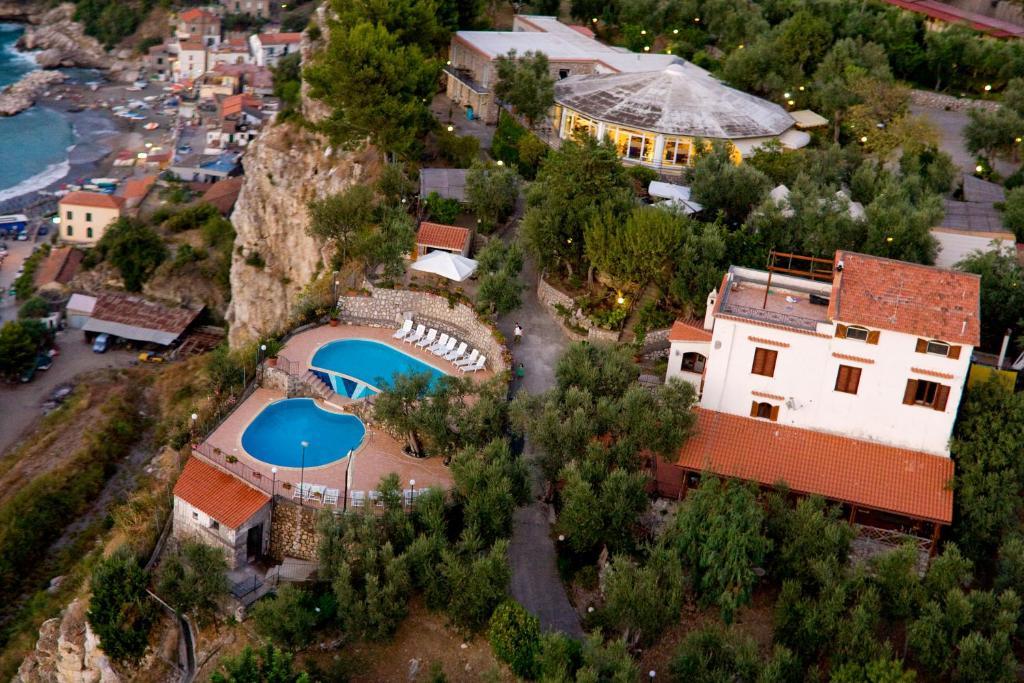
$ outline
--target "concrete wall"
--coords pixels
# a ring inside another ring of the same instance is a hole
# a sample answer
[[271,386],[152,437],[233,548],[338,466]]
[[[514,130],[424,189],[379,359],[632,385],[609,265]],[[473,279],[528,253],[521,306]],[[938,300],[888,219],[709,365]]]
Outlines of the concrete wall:
[[[917,336],[882,330],[877,344],[834,337],[834,325],[820,323],[816,335],[718,317],[715,321],[701,404],[706,409],[749,416],[753,400],[779,406],[778,422],[948,456],[948,443],[970,362],[972,347],[963,345],[958,360],[915,351]],[[933,381],[951,388],[945,411],[902,403],[908,379]],[[839,364],[862,368],[857,395],[834,391]],[[778,351],[774,377],[767,377],[750,372],[756,347]],[[920,368],[946,377],[918,372]]]
[[710,356],[711,342],[689,341],[685,342],[677,341],[671,343],[671,347],[668,351],[668,363],[666,371],[666,381],[673,377],[689,382],[694,388],[699,397],[701,393],[704,374],[685,370],[681,367],[686,353],[697,353],[705,357],[705,369],[708,364],[707,360]]
[[447,299],[430,293],[408,290],[372,288],[370,296],[346,296],[339,299],[339,315],[342,322],[378,327],[399,328],[407,313],[412,313],[416,323],[454,336],[461,341],[466,341],[470,348],[478,348],[481,354],[487,356],[487,368],[499,372],[508,369],[505,359],[506,347],[498,342],[491,328],[483,322],[472,308],[462,303],[449,304]]
[[316,562],[319,543],[316,529],[319,510],[311,507],[301,506],[297,503],[277,496],[274,501],[273,520],[270,536],[268,553],[275,561],[281,561],[287,556]]
[[270,524],[271,506],[269,502],[236,530],[222,525],[217,529],[211,528],[212,519],[204,512],[179,498],[174,497],[172,536],[178,539],[193,539],[224,551],[229,567],[234,568],[247,563],[247,538],[248,530],[262,523],[264,524],[262,544],[262,553],[268,553],[271,536]]

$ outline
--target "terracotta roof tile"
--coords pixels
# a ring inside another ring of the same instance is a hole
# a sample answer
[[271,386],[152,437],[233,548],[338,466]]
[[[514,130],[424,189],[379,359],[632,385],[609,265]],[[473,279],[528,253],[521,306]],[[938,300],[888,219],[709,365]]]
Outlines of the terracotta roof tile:
[[62,206],[66,205],[73,206],[81,206],[99,208],[115,208],[120,209],[123,205],[125,200],[121,197],[102,193],[81,191],[74,191],[64,196],[58,203]]
[[694,342],[705,342],[710,341],[712,337],[712,333],[703,329],[703,323],[695,320],[676,320],[673,324],[668,337],[669,341]]
[[258,35],[261,45],[274,45],[290,43],[297,43],[301,41],[301,32],[283,32],[281,33],[267,33]]
[[423,221],[420,225],[416,241],[417,245],[435,248],[462,251],[470,237],[469,229],[453,226]]
[[65,246],[53,249],[37,270],[34,276],[34,282],[37,287],[52,283],[66,284],[70,282],[78,270],[84,255],[84,253],[69,246]]
[[829,499],[914,518],[948,524],[952,518],[953,493],[946,485],[953,478],[954,462],[949,458],[821,432],[781,425],[774,422],[697,408],[697,431],[681,448],[677,464],[693,471],[707,470],[723,476],[753,481],[770,487],[784,481],[794,492],[821,495]]
[[192,8],[182,12],[179,16],[179,19],[187,22],[196,21],[202,19],[208,21],[219,21],[219,18],[204,9],[198,8]]
[[839,322],[895,331],[948,342],[978,345],[980,341],[980,276],[845,251],[837,251],[835,259],[843,262],[843,270],[836,273],[829,310],[830,319]]
[[144,198],[149,192],[156,181],[157,175],[153,174],[139,178],[134,178],[126,180],[121,195],[126,199]]
[[251,487],[234,477],[195,457],[190,457],[185,466],[173,490],[174,496],[181,499],[200,510],[227,528],[236,529],[243,524],[270,501],[269,496]]
[[206,190],[202,197],[202,201],[212,204],[217,208],[219,212],[226,215],[230,212],[236,202],[245,178],[239,177],[233,178],[227,178],[216,182]]

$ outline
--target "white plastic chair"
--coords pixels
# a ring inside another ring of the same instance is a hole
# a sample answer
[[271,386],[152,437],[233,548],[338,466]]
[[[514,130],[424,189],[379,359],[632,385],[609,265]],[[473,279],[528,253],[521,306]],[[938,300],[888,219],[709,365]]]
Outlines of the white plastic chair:
[[438,339],[437,342],[427,347],[426,346],[426,350],[432,352],[436,352],[436,349],[442,347],[447,344],[449,339],[449,335],[443,332]]
[[373,490],[368,493],[369,500],[373,503],[375,507],[383,507],[383,500],[381,499],[379,491]]
[[425,348],[431,346],[435,341],[437,337],[437,330],[432,328],[428,332],[426,336],[422,339],[416,342],[416,346],[421,348]]
[[327,505],[336,506],[337,504],[340,493],[338,489],[325,489],[323,496],[323,503],[326,507]]
[[465,373],[478,371],[483,370],[486,362],[486,356],[480,356],[477,360],[475,364],[460,367],[460,370]]
[[393,334],[393,338],[400,340],[404,338],[412,331],[413,323],[412,319],[406,319],[401,328]]
[[406,343],[411,343],[416,342],[421,339],[424,335],[426,330],[425,325],[419,324],[414,332],[410,335],[404,338],[403,341]]
[[458,342],[456,338],[450,337],[447,343],[442,347],[438,348],[433,351],[434,355],[440,356],[444,356],[451,352],[455,347]]
[[455,367],[459,367],[471,365],[476,362],[480,354],[478,350],[474,348],[470,354],[470,355],[460,360],[454,362]]
[[453,361],[457,360],[466,354],[468,346],[466,342],[461,342],[457,348],[447,353],[444,357],[445,360]]

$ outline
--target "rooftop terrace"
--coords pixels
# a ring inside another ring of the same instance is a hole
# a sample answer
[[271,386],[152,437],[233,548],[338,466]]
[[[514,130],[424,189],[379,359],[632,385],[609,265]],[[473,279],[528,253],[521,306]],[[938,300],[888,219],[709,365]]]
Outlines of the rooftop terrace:
[[832,291],[831,283],[808,280],[795,277],[733,266],[725,276],[715,314],[732,316],[759,322],[774,324],[809,331],[816,331],[818,323],[829,323],[828,304]]

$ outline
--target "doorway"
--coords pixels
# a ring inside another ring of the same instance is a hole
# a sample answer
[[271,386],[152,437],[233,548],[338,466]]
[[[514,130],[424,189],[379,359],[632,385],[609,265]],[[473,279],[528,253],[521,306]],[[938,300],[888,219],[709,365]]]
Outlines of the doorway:
[[264,524],[262,523],[248,529],[247,534],[246,546],[247,552],[247,561],[252,561],[258,558],[262,553],[262,547]]

